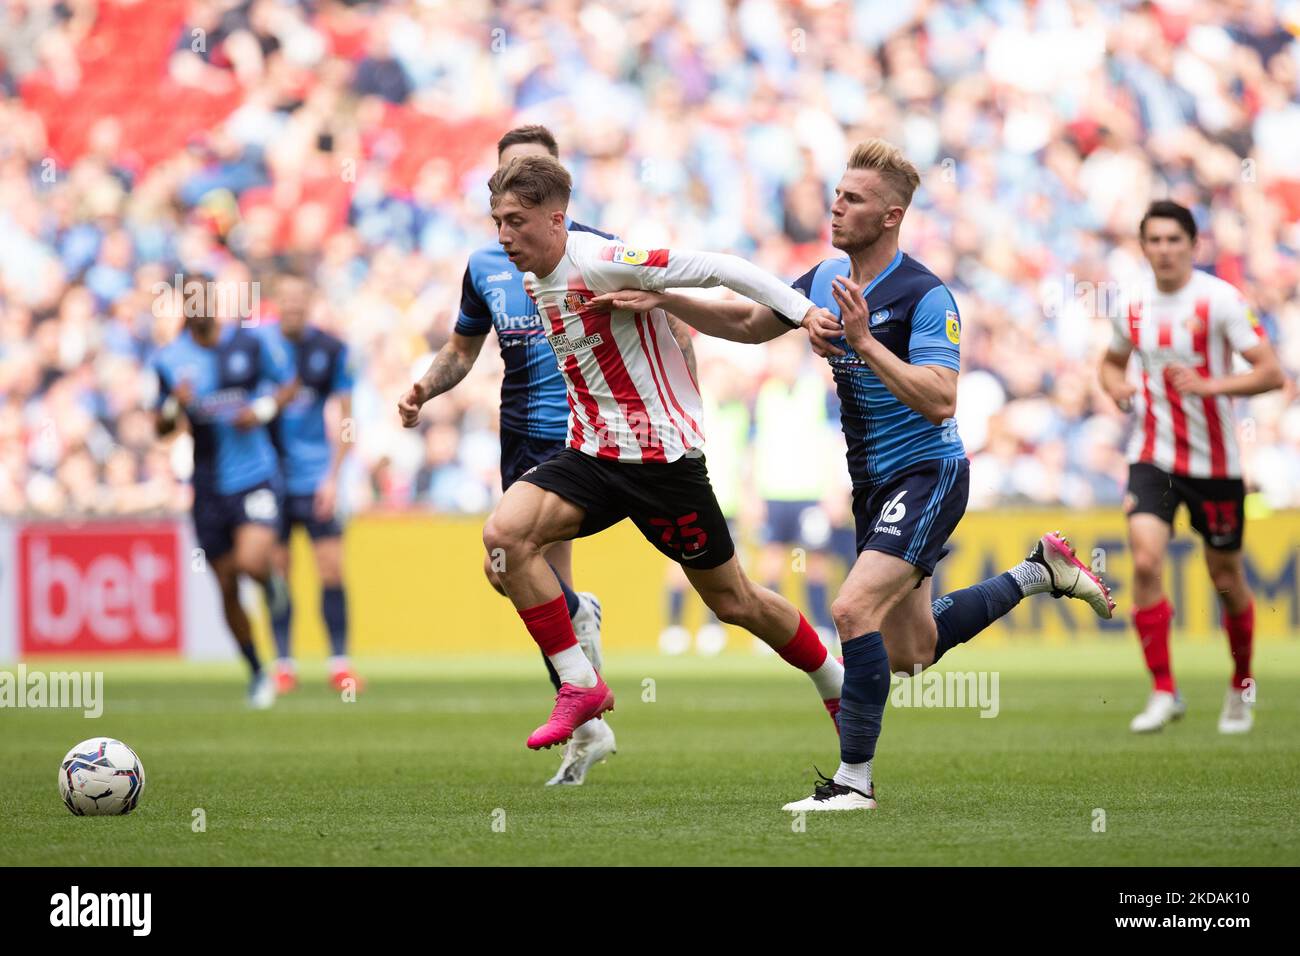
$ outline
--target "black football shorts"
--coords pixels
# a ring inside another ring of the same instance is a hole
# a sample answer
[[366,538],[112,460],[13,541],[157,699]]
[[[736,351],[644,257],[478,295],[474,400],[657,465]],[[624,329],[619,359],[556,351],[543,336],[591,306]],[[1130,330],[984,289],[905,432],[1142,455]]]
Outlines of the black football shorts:
[[733,540],[708,478],[704,457],[684,457],[669,463],[630,463],[600,459],[568,447],[518,478],[556,494],[585,510],[578,537],[593,535],[629,517],[649,542],[665,555],[688,569],[708,570],[725,564],[735,553]]
[[1175,475],[1149,463],[1139,462],[1130,465],[1128,489],[1125,500],[1125,509],[1128,514],[1145,513],[1154,515],[1172,526],[1179,505],[1186,503],[1192,528],[1202,537],[1208,547],[1226,551],[1241,550],[1244,534],[1244,482],[1239,478],[1199,478]]

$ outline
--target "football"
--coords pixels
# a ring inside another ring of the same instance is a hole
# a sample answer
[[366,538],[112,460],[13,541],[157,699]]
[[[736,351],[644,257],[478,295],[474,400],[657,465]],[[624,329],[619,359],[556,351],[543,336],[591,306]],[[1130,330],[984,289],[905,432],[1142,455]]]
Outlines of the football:
[[145,784],[144,768],[136,753],[124,743],[114,738],[90,738],[74,746],[62,760],[58,775],[59,792],[64,803],[73,815],[122,815],[130,812],[137,806]]

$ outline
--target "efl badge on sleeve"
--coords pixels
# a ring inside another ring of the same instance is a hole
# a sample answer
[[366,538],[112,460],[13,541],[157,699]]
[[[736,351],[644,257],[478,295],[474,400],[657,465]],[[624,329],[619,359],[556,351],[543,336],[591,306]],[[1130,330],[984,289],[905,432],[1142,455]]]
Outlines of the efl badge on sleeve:
[[649,254],[648,250],[630,249],[626,248],[617,256],[615,261],[630,265],[641,265],[646,264],[649,258]]
[[954,344],[959,344],[960,340],[960,324],[958,316],[956,312],[951,310],[946,310],[946,330],[947,338]]

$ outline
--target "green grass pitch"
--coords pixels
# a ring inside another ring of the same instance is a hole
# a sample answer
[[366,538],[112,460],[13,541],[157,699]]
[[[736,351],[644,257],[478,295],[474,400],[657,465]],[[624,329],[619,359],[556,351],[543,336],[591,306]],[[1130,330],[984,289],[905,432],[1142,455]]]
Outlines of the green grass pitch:
[[[95,721],[69,710],[0,709],[0,765],[6,769],[0,824],[0,865],[640,864],[959,865],[1295,865],[1300,863],[1300,829],[1294,825],[1300,782],[1300,643],[1263,643],[1257,650],[1259,701],[1255,731],[1246,737],[1221,737],[1215,727],[1228,671],[1227,647],[1219,642],[1176,646],[1175,665],[1191,712],[1163,734],[1136,738],[1126,724],[1145,699],[1146,681],[1135,646],[1119,641],[1109,645],[960,648],[942,662],[945,670],[998,672],[1000,713],[990,720],[973,709],[888,708],[875,768],[880,810],[868,813],[809,815],[801,823],[779,807],[810,792],[813,763],[830,772],[838,761],[834,732],[808,681],[775,658],[731,653],[709,660],[608,654],[607,676],[619,700],[611,719],[620,750],[579,788],[543,788],[559,752],[529,753],[523,739],[550,709],[541,663],[528,658],[359,662],[372,684],[355,704],[325,689],[321,665],[303,665],[304,689],[265,714],[245,711],[238,667],[151,662],[105,664],[105,714]],[[75,818],[62,805],[55,790],[58,761],[75,742],[97,735],[119,737],[138,750],[148,781],[139,809],[125,818]],[[67,670],[87,662],[41,661],[28,669]],[[195,809],[204,810],[206,832],[194,832]]]

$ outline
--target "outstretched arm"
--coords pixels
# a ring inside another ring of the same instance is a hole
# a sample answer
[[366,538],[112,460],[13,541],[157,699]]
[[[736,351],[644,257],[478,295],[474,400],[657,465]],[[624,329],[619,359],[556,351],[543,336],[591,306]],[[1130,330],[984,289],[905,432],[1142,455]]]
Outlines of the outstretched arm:
[[755,302],[767,307],[793,327],[799,326],[804,316],[815,307],[804,295],[762,269],[735,255],[676,249],[634,250],[613,243],[601,250],[601,260],[593,265],[604,289],[639,289],[660,293],[672,288],[704,288],[722,285]]
[[[755,344],[771,340],[795,327],[778,318],[771,308],[751,302],[709,299],[675,293],[660,293],[634,289],[607,293],[595,297],[591,303],[595,308],[641,312],[662,308],[703,334],[732,341]],[[813,309],[805,315],[800,325],[807,330],[814,349],[820,355],[842,355],[842,351],[828,341],[843,334],[838,322],[826,309]]]
[[767,341],[791,330],[791,326],[777,319],[771,309],[751,302],[732,300],[705,299],[677,293],[655,292],[634,289],[605,293],[593,299],[591,304],[596,308],[640,312],[661,308],[703,334],[738,342],[757,343]]

